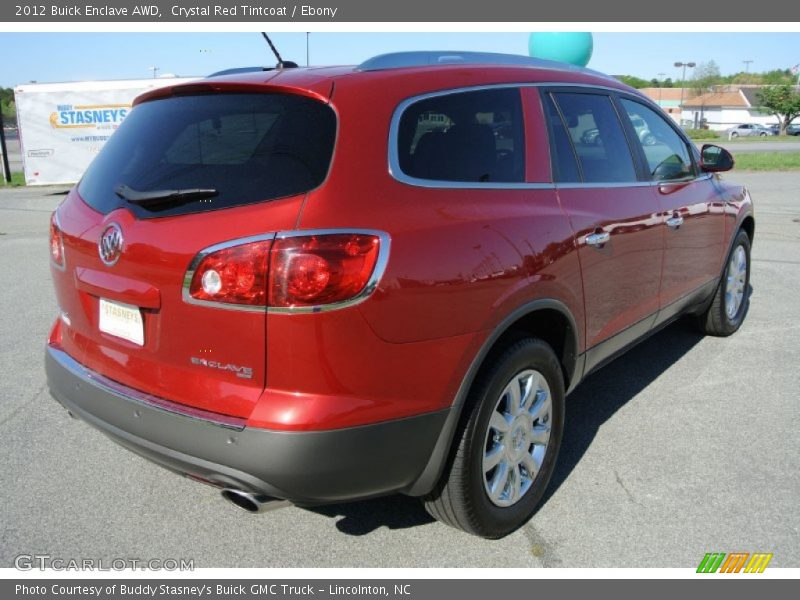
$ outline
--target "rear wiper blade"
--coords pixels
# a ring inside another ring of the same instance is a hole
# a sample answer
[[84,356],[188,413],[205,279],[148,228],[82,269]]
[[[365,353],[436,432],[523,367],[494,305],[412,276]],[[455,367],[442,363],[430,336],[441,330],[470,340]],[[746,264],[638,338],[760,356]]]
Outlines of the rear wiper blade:
[[143,206],[154,205],[158,205],[168,203],[180,203],[208,198],[218,195],[218,190],[211,188],[167,189],[162,190],[140,191],[134,189],[124,184],[120,184],[113,189],[117,195],[131,203]]

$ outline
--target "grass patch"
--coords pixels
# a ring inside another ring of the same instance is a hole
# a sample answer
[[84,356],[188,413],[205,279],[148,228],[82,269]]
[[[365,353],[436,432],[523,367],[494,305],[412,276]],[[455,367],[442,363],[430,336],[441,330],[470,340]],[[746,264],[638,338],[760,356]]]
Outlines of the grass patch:
[[6,183],[5,179],[0,174],[0,185],[14,187],[25,186],[25,181],[23,172],[11,172],[11,183]]
[[791,136],[787,135],[781,136],[759,136],[741,137],[729,139],[726,134],[721,134],[720,139],[725,141],[725,143],[760,143],[789,142],[800,143],[800,136]]
[[720,138],[719,133],[713,130],[697,129],[686,129],[685,132],[691,139],[696,140],[715,140]]
[[800,170],[800,152],[763,152],[761,153],[739,153],[735,154],[735,169],[740,170],[767,171],[777,171]]

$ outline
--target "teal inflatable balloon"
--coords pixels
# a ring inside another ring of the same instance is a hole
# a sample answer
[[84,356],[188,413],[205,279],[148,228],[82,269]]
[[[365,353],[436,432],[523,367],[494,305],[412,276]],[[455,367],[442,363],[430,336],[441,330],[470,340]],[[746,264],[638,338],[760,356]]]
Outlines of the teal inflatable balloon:
[[584,67],[588,64],[593,52],[593,38],[591,33],[581,32],[535,32],[530,34],[528,45],[529,54],[531,57],[569,63],[575,65]]

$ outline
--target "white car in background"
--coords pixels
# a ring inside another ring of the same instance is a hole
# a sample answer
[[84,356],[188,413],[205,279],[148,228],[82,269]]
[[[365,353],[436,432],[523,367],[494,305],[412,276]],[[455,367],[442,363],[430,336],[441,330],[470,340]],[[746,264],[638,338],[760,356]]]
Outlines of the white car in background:
[[758,124],[746,123],[748,124],[740,124],[726,130],[727,137],[730,139],[741,137],[767,137],[775,134],[765,126]]

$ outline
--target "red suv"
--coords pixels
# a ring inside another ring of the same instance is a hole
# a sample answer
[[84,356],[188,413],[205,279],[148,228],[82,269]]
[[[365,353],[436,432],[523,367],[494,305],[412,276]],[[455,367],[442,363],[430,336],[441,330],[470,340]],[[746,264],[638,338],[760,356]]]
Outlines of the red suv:
[[[276,497],[309,506],[400,492],[422,498],[431,514],[446,523],[485,537],[503,537],[531,517],[553,471],[564,428],[564,397],[589,373],[680,315],[695,315],[705,332],[718,336],[736,332],[746,315],[754,218],[749,192],[715,175],[734,166],[730,154],[715,145],[698,150],[670,118],[640,93],[601,73],[545,61],[503,55],[422,52],[379,56],[356,67],[260,70],[167,87],[145,93],[52,217],[50,239],[52,270],[59,310],[45,353],[50,393],[69,411],[128,448],[176,472],[220,488],[227,500],[254,512]],[[653,140],[643,143],[634,123],[644,123]]]

